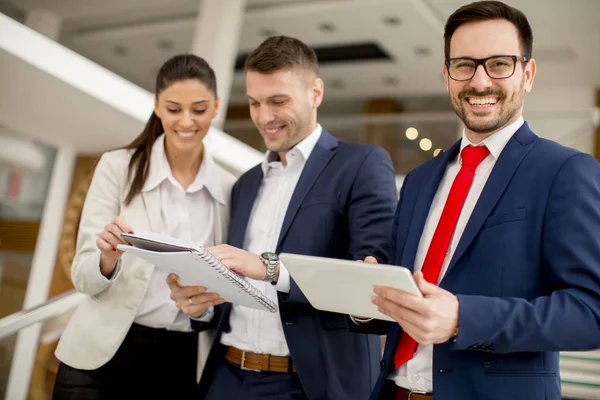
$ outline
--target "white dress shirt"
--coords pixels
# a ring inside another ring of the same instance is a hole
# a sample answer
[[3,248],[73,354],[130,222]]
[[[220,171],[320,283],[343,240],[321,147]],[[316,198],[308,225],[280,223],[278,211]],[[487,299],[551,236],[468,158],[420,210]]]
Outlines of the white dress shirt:
[[[254,253],[275,252],[285,216],[293,193],[306,162],[320,137],[323,129],[318,124],[315,130],[286,154],[286,166],[279,161],[277,153],[267,152],[266,160],[262,162],[263,179],[253,206],[244,240],[244,249]],[[235,347],[239,349],[256,353],[283,356],[289,355],[289,351],[284,335],[279,312],[273,313],[253,309],[238,305],[233,305],[230,317],[231,332],[222,334],[221,344]],[[281,262],[279,279],[276,285],[267,282],[247,279],[271,300],[277,303],[277,291],[289,293],[289,274]]]
[[[214,200],[224,204],[223,192],[219,178],[219,172],[214,161],[206,151],[194,181],[185,191],[173,176],[165,153],[164,134],[157,138],[152,149],[149,173],[142,192],[146,192],[156,189],[160,190],[162,227],[159,233],[188,241],[192,244],[208,247],[214,245]],[[138,310],[135,322],[139,324],[155,328],[163,328],[179,331],[191,331],[189,318],[179,310],[170,298],[170,291],[166,281],[168,273],[155,269],[152,275],[145,295]]]
[[[486,145],[490,153],[477,168],[475,176],[461,212],[438,278],[438,286],[444,276],[469,219],[497,160],[507,143],[524,122],[521,116],[517,121],[490,136],[475,146]],[[433,389],[432,374],[433,352],[433,345],[419,345],[413,358],[392,373],[388,378],[394,381],[396,385],[413,391],[431,393]],[[461,159],[460,154],[453,162],[449,163],[432,203],[417,250],[414,268],[415,272],[421,270],[426,255],[445,204],[452,184],[461,167]],[[467,138],[463,131],[461,150],[468,145],[473,145]]]

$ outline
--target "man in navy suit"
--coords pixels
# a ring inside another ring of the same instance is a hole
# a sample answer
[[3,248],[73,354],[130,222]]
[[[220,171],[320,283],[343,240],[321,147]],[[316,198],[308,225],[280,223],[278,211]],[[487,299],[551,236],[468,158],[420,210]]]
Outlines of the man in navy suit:
[[410,172],[404,181],[394,221],[392,263],[412,269],[424,299],[391,288],[375,288],[374,304],[398,324],[352,319],[352,329],[388,335],[380,375],[370,399],[452,400],[509,399],[560,399],[559,351],[587,350],[600,347],[600,165],[590,156],[536,136],[522,118],[524,94],[532,89],[537,66],[532,58],[532,32],[524,13],[497,1],[481,1],[464,6],[450,16],[445,27],[445,61],[443,73],[454,110],[465,125],[463,136],[453,147]]
[[344,315],[319,311],[312,307],[276,255],[283,252],[355,260],[374,255],[379,262],[388,262],[390,247],[389,239],[397,197],[394,171],[389,155],[379,147],[338,141],[317,123],[317,110],[323,98],[323,82],[318,76],[317,59],[313,50],[296,39],[280,36],[267,39],[246,59],[247,89],[251,116],[268,149],[265,161],[245,173],[234,186],[231,205],[231,231],[229,244],[208,249],[231,269],[249,278],[254,285],[279,305],[279,313],[254,310],[239,305],[225,304],[215,307],[213,316],[209,308],[221,302],[217,294],[204,293],[203,288],[180,288],[171,280],[172,296],[188,315],[197,317],[204,326],[216,326],[216,337],[201,379],[200,388],[203,399],[308,399],[312,400],[347,399],[363,400],[369,396],[379,372],[381,348],[378,336],[350,333]]

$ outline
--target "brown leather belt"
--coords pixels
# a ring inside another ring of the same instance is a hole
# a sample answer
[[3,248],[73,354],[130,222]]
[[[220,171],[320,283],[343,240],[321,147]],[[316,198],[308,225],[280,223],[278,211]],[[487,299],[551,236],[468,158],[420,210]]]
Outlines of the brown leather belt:
[[291,372],[296,372],[296,368],[289,357],[285,356],[274,356],[267,354],[260,354],[243,351],[232,346],[228,346],[225,354],[225,358],[232,363],[238,365],[240,369],[261,372],[280,372],[284,373]]
[[429,394],[418,393],[409,391],[409,390],[399,387],[396,388],[394,400],[431,400],[433,399],[433,395]]
[[384,393],[381,399],[390,400],[433,400],[433,394],[427,394],[415,392],[412,392],[404,388],[395,385],[393,381],[386,381],[384,388]]

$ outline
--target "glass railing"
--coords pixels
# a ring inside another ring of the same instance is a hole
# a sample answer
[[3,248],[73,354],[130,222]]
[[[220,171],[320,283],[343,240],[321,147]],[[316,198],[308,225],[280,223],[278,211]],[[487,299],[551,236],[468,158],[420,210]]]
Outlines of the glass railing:
[[[72,311],[85,296],[73,290],[53,298],[44,304],[21,311],[0,319],[0,399],[13,400],[27,399],[32,400],[51,400],[51,393],[58,363],[54,353],[59,338],[70,317]],[[42,327],[33,363],[28,363],[23,360],[15,360],[14,356],[18,335],[22,330],[37,325]]]

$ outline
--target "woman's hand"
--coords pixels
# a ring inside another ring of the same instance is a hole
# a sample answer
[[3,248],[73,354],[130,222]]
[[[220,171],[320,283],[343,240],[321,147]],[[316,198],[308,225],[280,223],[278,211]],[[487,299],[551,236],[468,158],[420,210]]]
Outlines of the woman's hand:
[[129,233],[133,233],[130,227],[122,217],[118,216],[105,227],[98,237],[96,243],[101,252],[100,263],[101,272],[105,277],[110,278],[113,274],[119,258],[123,252],[117,249],[117,244],[128,244],[120,235],[125,232]]

